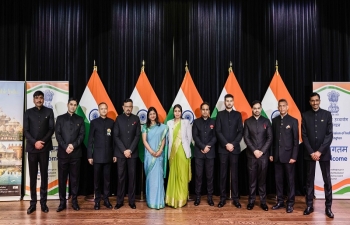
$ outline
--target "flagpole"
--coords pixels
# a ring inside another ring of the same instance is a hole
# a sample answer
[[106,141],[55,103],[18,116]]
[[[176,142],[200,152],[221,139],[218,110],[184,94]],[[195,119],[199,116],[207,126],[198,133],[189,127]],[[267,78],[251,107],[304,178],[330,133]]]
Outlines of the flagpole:
[[[140,196],[137,200],[137,201],[142,202],[144,202],[146,200],[144,196],[144,162],[141,161],[141,188]],[[141,73],[144,72],[145,65],[145,61],[143,60],[142,62]],[[143,150],[144,152],[144,149]]]
[[[190,180],[188,183],[188,199],[186,200],[190,201],[194,201],[194,197],[192,195],[191,197],[190,190]],[[186,59],[185,67],[185,71],[186,73],[189,72],[188,65],[188,63]],[[190,166],[191,168],[192,162],[191,164],[192,158],[192,156],[190,159],[189,168]],[[190,167],[189,170],[189,172],[190,170],[192,174],[192,171]],[[192,175],[191,173],[191,177],[193,177]]]
[[276,60],[275,67],[277,73],[278,71],[278,60]]
[[[232,200],[232,182],[231,169],[230,171],[229,186],[230,190],[229,188],[229,197],[228,195],[227,200]],[[232,61],[230,61],[230,66],[228,70],[230,74],[231,71],[232,73]]]
[[[87,201],[93,202],[95,198],[95,193],[93,190],[93,194],[92,194],[85,196],[84,200]],[[93,71],[97,71],[97,67],[94,59],[94,62]],[[101,199],[103,199],[103,195],[101,192]]]

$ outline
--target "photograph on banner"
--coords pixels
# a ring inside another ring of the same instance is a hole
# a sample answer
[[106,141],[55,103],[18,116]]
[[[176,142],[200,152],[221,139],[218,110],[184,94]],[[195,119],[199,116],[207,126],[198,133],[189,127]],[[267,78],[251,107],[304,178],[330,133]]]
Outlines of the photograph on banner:
[[[27,81],[26,83],[27,105],[27,109],[34,107],[33,96],[34,92],[39,90],[44,93],[44,106],[52,109],[54,113],[54,117],[56,122],[57,117],[67,112],[67,104],[69,96],[69,81]],[[53,150],[51,151],[49,156],[48,177],[48,199],[59,199],[58,190],[58,163],[57,154],[58,144],[54,134],[52,137]],[[25,193],[24,200],[30,200],[30,185],[29,170],[27,160],[25,160]],[[38,169],[37,184],[37,195],[40,196],[40,185],[41,181],[40,176],[40,168]],[[67,186],[68,189],[68,183]]]
[[20,200],[21,192],[22,165],[23,139],[23,124],[24,82],[12,81],[0,81],[0,100],[1,98],[0,107],[0,194],[1,200]]
[[[335,199],[350,199],[350,170],[349,166],[350,154],[349,150],[350,140],[350,113],[349,115],[350,108],[349,104],[350,100],[350,82],[313,82],[313,90],[319,94],[321,99],[320,108],[327,110],[332,113],[333,131],[333,140],[331,146],[331,168],[330,170],[332,183],[333,197]],[[315,194],[316,198],[324,198],[323,180],[321,171],[319,166],[316,167],[315,184]]]

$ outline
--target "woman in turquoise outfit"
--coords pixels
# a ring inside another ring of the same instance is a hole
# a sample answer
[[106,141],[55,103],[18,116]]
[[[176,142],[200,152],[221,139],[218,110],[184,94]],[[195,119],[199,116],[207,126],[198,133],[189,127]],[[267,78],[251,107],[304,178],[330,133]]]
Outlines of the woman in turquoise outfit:
[[148,207],[156,209],[160,209],[165,207],[164,198],[165,194],[164,187],[164,180],[165,172],[164,167],[166,158],[164,158],[165,154],[162,152],[165,146],[165,142],[166,136],[168,130],[168,126],[163,124],[159,123],[158,117],[158,113],[154,107],[149,107],[147,114],[147,122],[143,125],[142,132],[142,137],[143,143],[145,147],[145,155],[144,166],[146,177],[146,199]]

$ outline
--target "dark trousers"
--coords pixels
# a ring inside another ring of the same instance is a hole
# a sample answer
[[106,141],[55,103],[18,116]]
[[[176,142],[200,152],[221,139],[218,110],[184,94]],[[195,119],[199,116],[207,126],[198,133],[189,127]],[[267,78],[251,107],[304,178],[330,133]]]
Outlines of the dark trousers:
[[226,199],[226,194],[227,174],[227,170],[230,165],[231,181],[232,198],[235,202],[239,200],[238,183],[238,163],[239,155],[237,154],[219,154],[220,164],[220,201],[225,201]]
[[203,174],[204,166],[206,171],[207,185],[207,195],[208,199],[212,198],[213,190],[213,183],[214,163],[214,158],[210,159],[206,158],[195,158],[195,193],[197,197],[197,198],[201,196],[201,190],[203,178]]
[[249,195],[248,202],[250,203],[254,203],[256,198],[256,190],[257,184],[258,182],[258,187],[260,199],[260,203],[262,204],[266,204],[266,176],[268,165],[268,158],[263,158],[261,157],[257,159],[258,158],[252,158],[248,157],[247,160],[247,165],[249,176]]
[[100,183],[101,173],[102,171],[103,185],[104,189],[103,193],[104,201],[108,201],[108,198],[110,194],[110,177],[111,167],[111,163],[94,163],[94,186],[95,198],[95,202],[100,202],[101,198],[101,192]]
[[72,204],[77,204],[77,197],[79,185],[80,165],[80,158],[59,158],[58,161],[58,166],[59,188],[59,192],[60,204],[65,206],[66,202],[66,188],[67,178],[69,174],[70,185],[70,189],[72,198]]
[[135,188],[136,178],[135,174],[136,170],[136,165],[138,158],[118,158],[117,162],[118,176],[117,198],[117,204],[123,204],[125,193],[125,187],[126,173],[128,173],[128,196],[129,204],[134,204],[135,200]]
[[28,163],[29,167],[30,183],[30,188],[31,198],[30,205],[34,207],[37,203],[37,193],[36,189],[37,183],[38,165],[39,163],[40,171],[41,184],[40,189],[40,203],[41,205],[45,205],[47,201],[48,181],[48,172],[49,156],[50,152],[48,151],[42,151],[44,152],[36,153],[28,153]]
[[275,178],[276,186],[277,202],[280,203],[284,203],[283,188],[284,180],[284,176],[286,177],[287,181],[287,194],[288,198],[286,202],[287,206],[294,206],[295,200],[295,180],[294,182],[295,176],[295,163],[292,164],[288,163],[275,162],[274,164],[275,168]]
[[[319,161],[324,183],[324,190],[326,202],[325,203],[326,208],[331,208],[332,202],[332,187],[330,173],[330,161]],[[313,205],[314,191],[314,183],[315,175],[316,161],[307,160],[306,162],[307,168],[307,179],[306,186],[307,190],[306,197],[306,203],[308,207],[312,207]]]

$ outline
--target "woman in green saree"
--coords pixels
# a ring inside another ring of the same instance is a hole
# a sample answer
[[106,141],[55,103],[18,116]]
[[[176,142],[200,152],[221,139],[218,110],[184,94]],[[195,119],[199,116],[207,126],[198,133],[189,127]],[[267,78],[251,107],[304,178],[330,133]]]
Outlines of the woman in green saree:
[[187,204],[188,192],[188,184],[191,179],[191,168],[190,164],[191,160],[191,152],[190,145],[192,138],[192,134],[191,125],[188,119],[181,119],[182,113],[182,109],[181,105],[177,104],[173,108],[174,119],[167,122],[169,128],[168,137],[168,151],[169,167],[170,167],[167,187],[165,201],[166,204],[174,208],[178,208],[183,206]]

